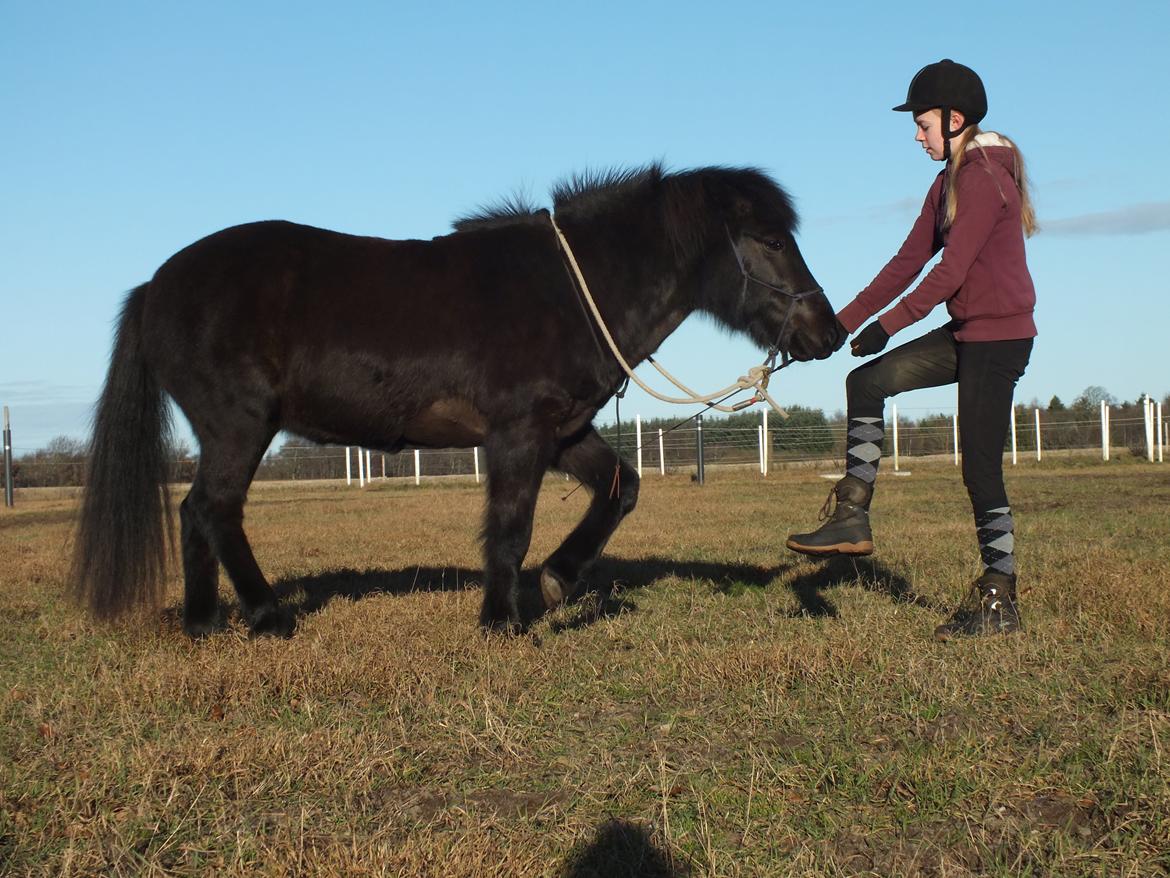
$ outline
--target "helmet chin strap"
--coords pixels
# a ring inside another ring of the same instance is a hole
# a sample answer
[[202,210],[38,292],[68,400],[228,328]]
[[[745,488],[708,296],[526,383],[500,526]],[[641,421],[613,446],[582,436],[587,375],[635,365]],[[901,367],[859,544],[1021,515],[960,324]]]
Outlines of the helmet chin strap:
[[953,135],[950,129],[951,119],[950,121],[951,107],[942,106],[941,108],[941,116],[940,120],[943,130],[944,147],[943,154],[943,162],[949,161],[951,155],[950,146],[950,142]]
[[951,154],[950,143],[952,138],[956,137],[964,131],[971,124],[964,119],[964,123],[956,130],[952,132],[950,129],[952,108],[944,106],[940,108],[942,115],[941,120],[943,127],[943,136],[944,142],[943,161],[949,161]]

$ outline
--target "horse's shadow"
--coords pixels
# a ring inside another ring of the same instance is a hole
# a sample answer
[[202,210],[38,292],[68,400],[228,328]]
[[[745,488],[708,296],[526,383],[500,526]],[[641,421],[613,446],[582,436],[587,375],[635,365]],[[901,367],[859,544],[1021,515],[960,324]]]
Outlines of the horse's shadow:
[[[796,562],[783,561],[775,566],[670,559],[654,556],[645,558],[602,557],[589,572],[590,589],[576,599],[567,612],[555,615],[550,626],[553,633],[586,627],[602,619],[611,618],[638,609],[630,595],[665,578],[710,582],[713,590],[732,593],[741,588],[764,588],[794,567]],[[345,568],[308,576],[283,579],[273,585],[276,595],[299,617],[318,612],[336,598],[358,600],[377,595],[449,592],[478,588],[482,583],[482,571],[474,568],[419,566],[392,570],[357,570]],[[800,606],[790,614],[796,617],[836,617],[837,609],[823,592],[836,586],[853,584],[890,597],[893,601],[939,610],[938,606],[917,594],[908,580],[869,558],[830,557],[812,571],[798,575],[788,583]],[[522,570],[519,588],[519,608],[525,630],[548,614],[539,589],[539,567]]]
[[298,617],[318,612],[335,599],[341,598],[355,601],[378,595],[402,595],[414,593],[431,593],[459,591],[479,587],[482,582],[482,571],[455,567],[431,567],[422,565],[394,570],[340,568],[309,576],[285,578],[273,583],[273,589],[279,601],[289,604]]

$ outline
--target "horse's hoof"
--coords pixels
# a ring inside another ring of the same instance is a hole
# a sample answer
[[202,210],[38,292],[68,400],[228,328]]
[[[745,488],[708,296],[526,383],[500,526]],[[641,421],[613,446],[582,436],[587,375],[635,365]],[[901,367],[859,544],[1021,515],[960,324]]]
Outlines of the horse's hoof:
[[296,624],[294,615],[289,608],[280,606],[269,606],[261,609],[249,621],[249,628],[252,636],[272,636],[284,638],[292,637]]
[[493,634],[500,634],[510,636],[522,633],[523,629],[518,610],[514,608],[502,609],[495,612],[485,606],[480,616],[480,622],[481,632],[486,636]]
[[552,610],[564,604],[568,597],[568,590],[562,578],[554,573],[546,566],[541,572],[540,581],[540,589],[546,608]]
[[503,620],[498,620],[489,622],[481,622],[481,633],[486,637],[493,635],[503,635],[509,637],[517,636],[523,632],[523,626],[519,621]]
[[551,566],[547,565],[542,568],[540,580],[540,589],[547,609],[552,610],[558,607],[576,600],[588,589],[588,582],[581,576],[571,580],[553,570]]
[[220,632],[224,630],[225,626],[217,619],[202,621],[185,621],[183,625],[183,629],[186,634],[193,639],[197,640],[201,640]]

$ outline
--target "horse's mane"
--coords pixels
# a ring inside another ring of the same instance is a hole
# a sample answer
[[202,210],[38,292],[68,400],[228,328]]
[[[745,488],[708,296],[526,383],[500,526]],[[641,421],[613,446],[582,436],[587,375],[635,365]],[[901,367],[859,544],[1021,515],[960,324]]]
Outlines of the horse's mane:
[[659,161],[644,166],[631,168],[612,168],[581,172],[554,184],[550,192],[554,207],[558,211],[571,209],[575,211],[587,213],[610,206],[615,200],[641,192],[662,181],[668,174]]
[[471,213],[458,218],[453,223],[454,231],[459,232],[529,222],[541,217],[543,209],[534,203],[527,193],[516,191],[491,204],[481,206]]
[[[700,247],[711,230],[712,219],[726,213],[737,199],[745,201],[755,210],[766,207],[770,216],[756,217],[793,234],[798,224],[798,217],[789,195],[762,170],[751,167],[741,168],[714,166],[669,173],[660,161],[643,166],[631,168],[613,168],[582,172],[557,182],[550,191],[553,208],[558,214],[588,217],[630,200],[649,196],[661,199],[665,224],[676,248],[691,252]],[[523,194],[516,193],[455,221],[454,227],[457,232],[521,223],[544,222],[544,211]]]

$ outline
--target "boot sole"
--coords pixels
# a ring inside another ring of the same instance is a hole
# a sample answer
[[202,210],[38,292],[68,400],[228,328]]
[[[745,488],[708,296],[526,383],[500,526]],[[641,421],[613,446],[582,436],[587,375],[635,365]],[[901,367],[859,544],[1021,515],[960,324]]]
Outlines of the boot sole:
[[823,546],[812,546],[800,544],[790,539],[785,543],[788,549],[810,556],[833,556],[837,555],[866,556],[873,553],[874,545],[872,541],[865,541],[853,543],[845,542]]

